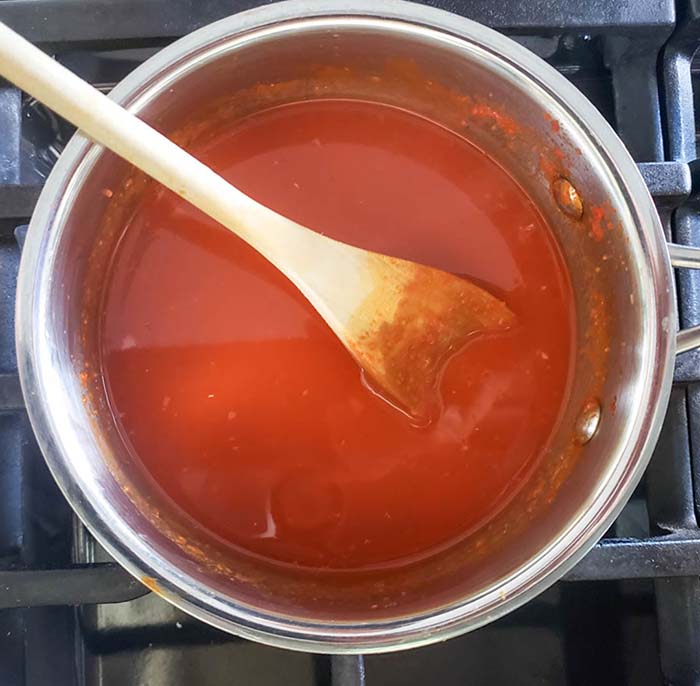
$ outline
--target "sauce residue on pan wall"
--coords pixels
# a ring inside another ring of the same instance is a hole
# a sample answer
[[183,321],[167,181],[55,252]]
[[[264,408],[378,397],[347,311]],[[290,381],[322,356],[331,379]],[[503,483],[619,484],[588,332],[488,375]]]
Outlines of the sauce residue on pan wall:
[[189,150],[250,195],[297,221],[349,243],[466,275],[504,300],[517,316],[517,325],[505,332],[475,335],[445,369],[441,387],[443,411],[429,427],[419,428],[371,392],[347,352],[296,289],[252,249],[168,191],[149,184],[119,243],[108,274],[101,319],[102,368],[113,411],[125,439],[159,485],[188,514],[233,546],[271,560],[317,568],[353,569],[393,565],[426,556],[470,534],[508,503],[535,465],[557,421],[570,373],[574,335],[572,290],[555,239],[527,195],[505,171],[467,141],[426,120],[392,107],[357,101],[317,100],[275,108],[234,123]]

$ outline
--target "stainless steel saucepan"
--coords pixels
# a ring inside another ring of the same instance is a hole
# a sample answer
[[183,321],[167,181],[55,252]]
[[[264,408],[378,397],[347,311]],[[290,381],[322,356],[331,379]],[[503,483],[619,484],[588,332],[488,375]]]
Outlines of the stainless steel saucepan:
[[576,298],[578,343],[568,400],[545,455],[517,498],[478,533],[425,561],[398,569],[338,573],[272,565],[230,548],[186,517],[155,485],[133,457],[115,427],[100,385],[85,380],[100,366],[92,324],[99,305],[100,282],[128,213],[136,206],[141,186],[129,166],[78,134],[72,139],[45,185],[29,229],[21,265],[17,301],[17,346],[22,384],[31,420],[47,462],[65,495],[92,533],[121,564],[178,607],[222,629],[277,646],[319,652],[383,651],[421,645],[471,630],[521,605],[558,579],[585,554],[613,521],[644,472],[660,429],[669,397],[675,354],[700,344],[698,329],[678,333],[672,265],[698,267],[700,258],[694,249],[667,246],[654,205],[631,157],[599,113],[570,83],[532,53],[494,31],[446,12],[395,0],[289,1],[232,16],[186,36],[144,63],[115,88],[111,96],[186,146],[209,115],[243,116],[253,110],[304,98],[339,97],[372,99],[408,108],[476,141],[522,182],[554,228],[570,272]]

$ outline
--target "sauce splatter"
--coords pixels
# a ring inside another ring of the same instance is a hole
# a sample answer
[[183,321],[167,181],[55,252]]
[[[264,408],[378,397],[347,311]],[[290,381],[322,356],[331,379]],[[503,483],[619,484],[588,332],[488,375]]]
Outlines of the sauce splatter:
[[346,242],[467,276],[507,303],[518,323],[506,331],[474,336],[445,368],[440,389],[442,412],[428,428],[418,428],[368,389],[355,362],[296,289],[257,253],[171,193],[150,182],[119,243],[105,282],[101,315],[102,369],[113,412],[126,442],[160,486],[186,513],[236,549],[277,562],[314,568],[359,569],[397,566],[429,555],[480,529],[515,496],[540,457],[559,416],[571,367],[574,331],[571,287],[557,244],[539,212],[516,182],[491,159],[462,138],[422,118],[391,107],[359,101],[317,100],[274,108],[235,122],[189,145],[194,154],[257,199],[296,220]]
[[159,584],[153,577],[149,576],[141,576],[140,579],[141,583],[148,588],[152,592],[162,596],[163,592]]
[[550,124],[551,132],[554,134],[558,134],[561,128],[558,120],[553,117],[548,113],[545,113],[545,118]]
[[593,238],[598,242],[602,240],[605,234],[604,230],[605,210],[602,206],[595,206],[590,209],[591,214],[590,227]]
[[495,108],[483,103],[476,103],[471,108],[471,115],[476,118],[480,118],[491,122],[493,127],[499,130],[507,136],[514,136],[520,133],[521,129],[518,123],[512,118]]

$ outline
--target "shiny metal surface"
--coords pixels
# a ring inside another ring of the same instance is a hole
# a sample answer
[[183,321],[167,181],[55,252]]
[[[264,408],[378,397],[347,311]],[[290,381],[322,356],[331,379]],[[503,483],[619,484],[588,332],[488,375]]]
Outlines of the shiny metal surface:
[[[669,242],[668,247],[671,262],[674,267],[700,269],[700,248],[682,245]],[[688,329],[682,330],[678,333],[676,343],[677,353],[682,353],[691,350],[700,346],[700,326],[696,326]]]
[[[596,110],[566,80],[524,48],[482,26],[438,10],[400,2],[336,2],[291,1],[230,17],[185,37],[146,62],[113,90],[112,96],[167,132],[176,128],[196,106],[223,92],[244,92],[258,83],[297,81],[303,86],[320,63],[370,74],[391,59],[408,58],[421,67],[422,80],[489,98],[547,142],[552,118],[559,121],[561,141],[580,151],[569,171],[585,207],[605,202],[613,208],[623,229],[602,246],[564,220],[548,185],[532,192],[554,226],[570,270],[577,299],[581,343],[586,332],[592,295],[604,292],[610,308],[611,341],[601,386],[586,356],[578,356],[569,401],[544,463],[555,468],[585,402],[595,389],[604,408],[596,433],[547,508],[540,509],[519,536],[496,546],[478,565],[454,555],[425,565],[418,576],[398,571],[384,587],[388,592],[412,589],[415,600],[395,609],[366,607],[357,613],[341,609],[353,586],[317,584],[301,571],[264,573],[244,557],[223,565],[223,553],[204,531],[193,530],[185,542],[176,535],[183,516],[151,487],[111,425],[103,397],[85,399],[78,372],[85,362],[94,362],[94,352],[80,336],[81,307],[106,201],[102,189],[116,186],[128,168],[78,135],[71,141],[48,180],[34,214],[24,250],[17,297],[17,351],[26,405],[45,457],[61,489],[94,535],[120,563],[181,609],[220,628],[277,646],[319,652],[378,652],[434,642],[473,629],[517,607],[554,582],[578,561],[609,526],[641,477],[658,434],[670,389],[676,327],[672,271],[655,208],[632,159]],[[456,112],[439,108],[429,88],[410,92],[400,85],[363,80],[365,90],[329,94],[373,98],[410,107],[454,129]],[[515,175],[530,176],[538,161],[528,151],[504,161]]]
[[574,437],[579,444],[584,445],[590,441],[594,436],[598,428],[602,414],[602,409],[597,399],[590,399],[584,406],[576,422]]
[[682,245],[669,242],[668,247],[671,264],[675,267],[700,268],[700,248]]

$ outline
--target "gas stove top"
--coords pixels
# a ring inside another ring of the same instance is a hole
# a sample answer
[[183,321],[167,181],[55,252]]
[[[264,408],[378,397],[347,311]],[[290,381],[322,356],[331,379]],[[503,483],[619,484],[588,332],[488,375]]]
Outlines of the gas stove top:
[[[679,356],[669,409],[656,452],[642,484],[607,535],[564,580],[509,616],[475,632],[436,646],[391,655],[336,657],[304,655],[257,645],[214,630],[169,606],[116,565],[75,518],[44,466],[24,409],[17,374],[13,334],[15,283],[26,225],[43,182],[73,130],[39,104],[0,81],[0,682],[3,686],[85,684],[213,685],[226,683],[347,686],[409,684],[626,685],[700,685],[700,353]],[[540,0],[523,4],[488,0],[432,0],[430,4],[473,18],[511,36],[557,68],[587,95],[615,128],[637,162],[657,204],[668,237],[679,243],[700,245],[700,211],[696,198],[698,175],[695,118],[700,90],[693,56],[700,43],[700,2],[695,0],[613,3],[603,0]],[[209,22],[260,3],[236,0],[0,0],[0,19],[105,91],[163,45]],[[700,273],[678,272],[678,298],[682,326],[700,324]]]

